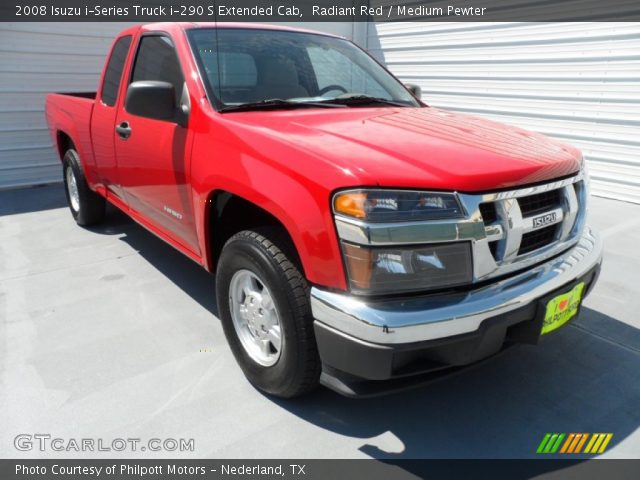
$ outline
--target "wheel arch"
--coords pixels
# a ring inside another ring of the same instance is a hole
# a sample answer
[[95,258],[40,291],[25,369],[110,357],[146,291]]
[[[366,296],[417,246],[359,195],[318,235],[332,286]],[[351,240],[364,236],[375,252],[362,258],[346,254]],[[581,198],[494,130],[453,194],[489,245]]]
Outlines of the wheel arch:
[[73,149],[77,151],[77,148],[72,138],[69,134],[62,130],[56,130],[56,147],[60,160],[63,160],[66,153],[69,149]]
[[206,252],[206,268],[210,271],[214,271],[221,253],[222,249],[229,238],[240,231],[269,227],[278,229],[290,246],[288,253],[293,255],[293,259],[297,262],[304,275],[304,265],[301,259],[299,247],[285,222],[275,214],[247,199],[230,191],[222,189],[218,189],[210,192],[206,198],[205,221],[204,229]]

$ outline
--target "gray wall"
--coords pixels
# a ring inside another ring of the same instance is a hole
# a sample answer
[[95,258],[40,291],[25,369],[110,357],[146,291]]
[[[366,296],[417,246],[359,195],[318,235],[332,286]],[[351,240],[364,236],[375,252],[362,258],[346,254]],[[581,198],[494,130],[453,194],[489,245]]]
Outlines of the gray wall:
[[[425,100],[432,105],[490,117],[560,138],[581,148],[589,162],[594,194],[640,203],[640,32],[640,23],[461,23],[403,22],[376,24],[350,23],[305,23],[302,27],[327,31],[345,36],[365,46],[403,80],[421,85]],[[60,169],[46,129],[43,112],[45,94],[52,91],[95,90],[104,59],[114,35],[130,24],[120,23],[0,23],[0,188],[60,181]]]
[[53,91],[95,90],[105,55],[115,34],[130,24],[114,23],[87,23],[77,24],[55,23],[0,23],[0,188],[57,181],[61,179],[61,170],[49,137],[44,116],[44,100],[46,93]]
[[[104,60],[115,35],[133,23],[88,23],[0,23],[0,189],[4,188],[61,181],[61,169],[47,130],[44,114],[44,96],[50,92],[95,91]],[[304,23],[303,28],[321,30],[351,38],[364,44],[366,30],[361,23]]]

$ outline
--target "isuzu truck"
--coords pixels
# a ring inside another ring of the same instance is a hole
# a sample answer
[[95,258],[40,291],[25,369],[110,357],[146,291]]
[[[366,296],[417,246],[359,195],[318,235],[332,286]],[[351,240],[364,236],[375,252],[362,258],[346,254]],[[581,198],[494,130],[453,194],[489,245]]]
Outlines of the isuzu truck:
[[230,348],[249,381],[264,393],[292,398],[323,384],[346,395],[357,396],[383,392],[450,373],[520,343],[534,344],[575,318],[583,300],[597,280],[603,249],[598,235],[586,225],[588,179],[582,155],[576,148],[538,134],[478,117],[442,110],[422,102],[418,85],[404,85],[381,64],[350,41],[326,34],[266,25],[170,23],[131,27],[116,37],[103,70],[97,91],[48,95],[45,113],[60,159],[71,214],[80,226],[94,225],[104,220],[107,201],[215,275],[217,308]]

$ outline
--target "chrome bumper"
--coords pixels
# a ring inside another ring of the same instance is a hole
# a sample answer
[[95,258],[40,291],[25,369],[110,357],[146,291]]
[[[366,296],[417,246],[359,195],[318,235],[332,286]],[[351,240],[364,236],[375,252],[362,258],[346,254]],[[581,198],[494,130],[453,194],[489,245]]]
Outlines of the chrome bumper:
[[557,257],[513,276],[467,292],[442,294],[432,294],[419,297],[373,300],[342,293],[334,293],[315,287],[311,288],[311,306],[315,321],[356,339],[379,344],[401,344],[443,338],[476,331],[485,319],[512,311],[546,295],[580,277],[588,272],[602,260],[602,241],[596,233],[587,227],[575,246]]

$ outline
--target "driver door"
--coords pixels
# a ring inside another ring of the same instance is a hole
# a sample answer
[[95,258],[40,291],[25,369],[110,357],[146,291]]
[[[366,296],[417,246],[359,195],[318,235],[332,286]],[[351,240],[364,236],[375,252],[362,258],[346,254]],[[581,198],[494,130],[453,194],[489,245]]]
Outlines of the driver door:
[[[190,187],[190,146],[193,138],[188,129],[180,126],[174,122],[133,115],[126,111],[123,100],[120,105],[116,120],[116,153],[119,178],[130,208],[138,212],[169,236],[198,255],[199,249],[195,225],[195,218]],[[176,105],[179,105],[185,85],[184,78],[172,40],[166,34],[154,34],[141,35],[129,81],[154,80],[168,82],[175,87]]]

